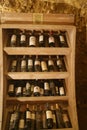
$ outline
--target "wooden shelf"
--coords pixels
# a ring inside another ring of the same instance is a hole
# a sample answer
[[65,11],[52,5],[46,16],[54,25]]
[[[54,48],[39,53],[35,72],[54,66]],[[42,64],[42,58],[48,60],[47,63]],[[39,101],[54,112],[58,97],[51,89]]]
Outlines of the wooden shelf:
[[38,47],[29,47],[31,48],[27,47],[4,47],[4,51],[9,55],[38,55],[36,54],[41,55],[69,55],[71,53],[71,49],[67,47],[63,48],[59,47],[58,48],[52,47],[43,47],[45,48],[41,47],[42,48]]
[[8,72],[7,75],[9,78],[14,79],[62,79],[60,78],[64,79],[68,77],[69,75],[69,73],[67,72]]

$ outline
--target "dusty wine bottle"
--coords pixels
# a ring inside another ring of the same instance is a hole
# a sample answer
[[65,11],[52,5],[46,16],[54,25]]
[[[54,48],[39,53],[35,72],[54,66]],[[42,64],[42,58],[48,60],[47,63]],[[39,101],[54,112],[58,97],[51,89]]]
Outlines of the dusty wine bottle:
[[19,121],[19,125],[18,128],[19,126],[18,130],[25,130],[25,113],[23,112],[21,112]]
[[53,119],[52,110],[50,108],[49,104],[47,102],[46,107],[46,121],[47,127],[48,129],[52,129],[53,127]]
[[44,80],[44,96],[50,96],[50,89],[49,82],[46,80]]
[[29,54],[27,61],[28,59],[27,64],[27,71],[29,72],[33,72],[33,57],[30,55]]
[[34,93],[33,91],[34,96],[40,96],[40,87],[39,82],[36,78],[34,88]]
[[41,30],[39,36],[39,47],[45,47],[45,43],[44,38],[45,40],[44,31],[45,30]]
[[29,41],[29,47],[36,47],[36,40],[35,31],[33,29],[30,34]]
[[17,85],[16,88],[15,92],[15,96],[20,97],[22,96],[23,92],[23,84],[21,83],[24,83],[20,80]]
[[15,85],[13,81],[12,80],[8,87],[8,95],[12,97],[16,96],[15,95]]
[[17,56],[16,56],[12,59],[11,64],[10,71],[12,72],[16,72],[17,70],[18,63],[17,65],[18,61],[17,60]]
[[17,45],[17,34],[16,30],[13,30],[13,34],[11,36],[10,43],[10,47],[16,47]]
[[57,70],[60,71],[65,71],[65,67],[61,58],[59,58],[61,57],[57,55],[56,66],[57,64]]
[[27,81],[25,85],[25,96],[31,96],[31,86],[30,82]]
[[31,116],[31,130],[36,130],[36,115],[35,111],[35,107],[34,104],[32,109]]
[[20,47],[26,47],[26,37],[25,30],[23,30],[20,34]]
[[51,105],[51,107],[53,118],[53,128],[57,128],[56,118],[55,111],[53,105]]
[[42,72],[47,72],[48,70],[47,64],[46,61],[42,60],[41,61],[41,68]]
[[53,31],[50,31],[48,35],[49,35],[48,40],[48,46],[51,47],[55,47],[55,39],[53,33]]
[[71,125],[70,120],[67,113],[63,112],[63,116],[64,126],[66,128],[71,128]]
[[54,62],[51,57],[52,56],[49,56],[48,61],[48,70],[51,71],[49,72],[54,71],[55,65],[54,67]]
[[43,129],[46,129],[47,127],[46,120],[46,116],[45,109],[43,109],[42,113],[42,117]]
[[40,60],[38,56],[37,54],[34,62],[34,69],[36,72],[40,72],[41,70],[41,65]]
[[51,96],[55,96],[56,94],[55,84],[53,80],[51,80],[53,79],[49,80],[50,89],[51,93]]
[[59,79],[59,94],[60,96],[64,96],[65,95],[64,82],[62,79]]
[[21,67],[20,65],[21,72],[26,72],[27,64],[26,60],[26,56],[24,55],[21,60]]

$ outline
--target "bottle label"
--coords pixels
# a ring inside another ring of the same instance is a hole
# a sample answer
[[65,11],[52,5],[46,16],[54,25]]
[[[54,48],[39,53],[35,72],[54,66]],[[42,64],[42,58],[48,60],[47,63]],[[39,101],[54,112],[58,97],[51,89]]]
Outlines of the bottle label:
[[62,64],[61,60],[57,60],[57,64],[58,66],[61,65],[62,65]]
[[31,119],[31,112],[30,111],[26,111],[26,119]]
[[47,65],[45,61],[42,61],[41,64],[42,71],[48,70],[47,69]]
[[34,119],[35,121],[35,114],[33,113],[31,115],[33,120]]
[[62,87],[59,87],[60,95],[64,95],[65,94],[64,91],[64,87],[60,86]]
[[60,92],[59,91],[58,86],[54,87],[56,88],[56,93]]
[[69,120],[67,114],[63,114],[63,118],[64,122],[70,121]]
[[47,82],[44,83],[44,88],[45,90],[49,90],[50,88],[49,87],[49,83]]
[[54,43],[55,41],[53,36],[50,36],[49,39],[49,43]]
[[15,43],[16,41],[17,37],[14,33],[11,38],[11,43]]
[[28,61],[28,66],[33,66],[33,61],[34,60],[30,59]]
[[26,35],[23,35],[22,33],[20,41],[23,42],[27,41],[26,40]]
[[62,35],[60,35],[60,40],[61,42],[65,42],[64,36]]
[[44,37],[45,36],[41,35],[39,37],[39,42],[40,42],[44,41]]
[[56,123],[56,118],[54,113],[53,116],[53,122]]
[[30,43],[29,41],[30,47],[32,45],[36,46],[36,37],[34,36],[30,36]]
[[53,67],[54,63],[53,60],[48,60],[48,65],[51,66],[52,65]]
[[52,120],[53,118],[52,111],[48,110],[47,109],[46,114],[47,119],[51,118]]
[[16,66],[17,62],[17,60],[13,60],[12,65],[12,67]]
[[27,82],[26,85],[26,90],[29,90],[31,85],[29,85],[31,84]]
[[39,86],[35,86],[34,88],[34,92],[39,92],[40,94],[40,87]]
[[40,94],[43,95],[44,93],[44,89],[42,87],[40,90]]
[[24,119],[20,119],[19,124],[19,128],[23,129],[24,127],[25,122]]
[[10,122],[13,122],[14,120],[14,114],[11,114]]
[[18,87],[16,93],[21,93],[22,89],[22,87]]
[[40,65],[40,61],[38,60],[36,60],[35,63],[35,65]]
[[12,92],[14,91],[14,84],[10,84],[9,86],[9,90],[7,91]]
[[26,60],[22,60],[21,65],[21,67],[25,67],[26,65]]

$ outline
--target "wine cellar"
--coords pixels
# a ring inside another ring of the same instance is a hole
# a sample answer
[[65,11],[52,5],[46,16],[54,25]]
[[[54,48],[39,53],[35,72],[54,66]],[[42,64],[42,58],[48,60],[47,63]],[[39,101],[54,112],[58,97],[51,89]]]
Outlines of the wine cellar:
[[77,112],[76,107],[75,84],[75,55],[76,33],[76,28],[74,24],[74,16],[66,14],[67,15],[59,14],[20,14],[16,13],[12,14],[5,14],[5,13],[1,15],[0,34],[0,39],[1,45],[0,43],[1,61],[2,66],[1,69],[1,89],[2,93],[1,98],[1,109],[2,113],[1,118],[1,130],[41,130],[46,129],[46,130],[50,129],[57,130],[79,130],[78,125]]

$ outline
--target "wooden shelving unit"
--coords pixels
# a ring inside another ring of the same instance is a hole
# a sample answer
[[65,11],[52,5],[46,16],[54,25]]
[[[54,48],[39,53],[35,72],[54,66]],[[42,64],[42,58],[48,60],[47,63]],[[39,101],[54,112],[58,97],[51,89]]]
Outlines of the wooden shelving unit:
[[[71,122],[72,126],[72,128],[65,128],[60,130],[78,130],[78,125],[77,114],[76,105],[75,86],[75,44],[76,32],[76,28],[74,25],[74,16],[72,15],[56,15],[58,14],[52,15],[43,15],[43,21],[39,21],[39,25],[35,20],[35,17],[31,16],[34,14],[13,14],[3,14],[1,15],[0,34],[0,43],[1,63],[0,61],[1,67],[1,109],[1,117],[0,121],[2,125],[1,130],[5,130],[4,126],[6,122],[6,117],[5,113],[8,105],[9,104],[13,102],[15,103],[20,102],[24,103],[25,102],[32,102],[32,103],[36,102],[40,102],[40,103],[49,101],[50,102],[56,102],[60,101],[61,103],[63,102],[67,102],[67,106]],[[44,29],[49,30],[50,29],[57,30],[67,30],[67,35],[68,47],[63,48],[59,47],[55,47],[51,48],[47,47],[46,48],[42,47],[41,48],[37,47],[33,48],[25,47],[8,47],[6,46],[7,42],[7,37],[6,33],[8,29],[26,29],[33,30],[31,29],[38,30]],[[65,79],[66,83],[66,90],[67,88],[66,96],[48,96],[47,98],[41,97],[28,97],[30,98],[24,97],[8,97],[7,94],[7,81],[10,79],[14,80],[27,79],[36,79],[37,77],[38,75],[38,79]],[[65,72],[8,72],[7,68],[8,65],[7,56],[11,56],[12,55],[65,55],[67,60],[66,67],[67,65],[67,71]],[[58,19],[55,21],[56,17]],[[53,129],[56,130],[58,129]],[[34,24],[33,22],[34,20]]]

